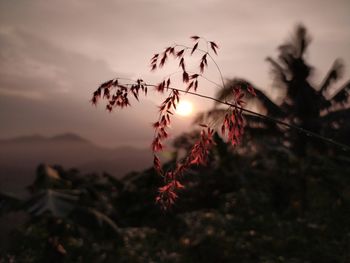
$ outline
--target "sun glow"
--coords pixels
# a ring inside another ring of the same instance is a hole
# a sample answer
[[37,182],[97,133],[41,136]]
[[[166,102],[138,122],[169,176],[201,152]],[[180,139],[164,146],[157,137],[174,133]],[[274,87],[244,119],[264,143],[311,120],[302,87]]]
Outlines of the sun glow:
[[191,115],[191,114],[193,111],[193,106],[191,102],[187,101],[183,100],[185,101],[180,101],[178,105],[177,106],[176,113],[182,116],[187,116]]

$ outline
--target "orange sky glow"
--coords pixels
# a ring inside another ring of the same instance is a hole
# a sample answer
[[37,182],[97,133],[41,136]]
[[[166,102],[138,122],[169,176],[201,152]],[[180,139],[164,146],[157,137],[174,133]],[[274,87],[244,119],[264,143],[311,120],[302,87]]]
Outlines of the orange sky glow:
[[[136,0],[126,1],[72,1],[68,0],[56,1],[39,0],[25,1],[0,1],[0,139],[33,134],[52,135],[68,132],[76,133],[100,145],[107,146],[130,145],[147,146],[152,139],[153,133],[151,125],[157,118],[157,106],[161,101],[161,97],[151,92],[139,103],[132,101],[132,107],[108,114],[102,104],[92,108],[89,102],[92,93],[101,82],[116,77],[136,79],[141,77],[149,83],[157,83],[165,76],[178,69],[171,63],[157,73],[150,72],[149,61],[153,54],[174,43],[192,44],[189,36],[196,34],[217,42],[220,46],[216,60],[225,78],[241,77],[245,78],[263,89],[273,97],[277,98],[279,94],[274,87],[266,57],[277,57],[277,47],[289,37],[297,23],[301,22],[308,28],[313,40],[307,55],[309,63],[315,66],[313,82],[319,84],[336,58],[342,58],[346,66],[342,83],[349,79],[350,73],[350,15],[350,0],[276,1],[197,0],[191,1]],[[177,135],[192,127],[192,120],[195,114],[212,106],[212,102],[186,95],[185,99],[193,103],[193,112],[186,118],[178,117],[172,128],[172,134]],[[200,81],[198,91],[203,94],[214,95],[218,88],[210,82]],[[220,83],[220,76],[214,65],[210,65],[206,76],[211,80]]]

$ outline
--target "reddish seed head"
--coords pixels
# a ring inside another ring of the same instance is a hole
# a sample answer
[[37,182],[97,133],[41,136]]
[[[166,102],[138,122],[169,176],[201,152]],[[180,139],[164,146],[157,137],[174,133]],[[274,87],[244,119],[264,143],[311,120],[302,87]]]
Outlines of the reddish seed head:
[[183,71],[183,81],[184,83],[188,83],[189,81],[189,76],[187,72],[185,71]]
[[164,52],[163,56],[160,62],[159,67],[163,67],[167,59],[167,54],[168,53]]
[[184,72],[185,70],[185,65],[183,56],[180,60],[179,65],[182,69]]
[[199,36],[193,35],[195,36],[191,36],[190,38],[195,41],[199,40],[201,38]]
[[193,47],[191,51],[191,55],[194,53],[198,46],[198,41]]
[[257,95],[254,88],[252,86],[248,86],[247,89],[247,90],[251,95],[256,96],[257,96]]
[[200,73],[202,74],[204,72],[205,64],[202,60],[200,63]]
[[93,105],[97,105],[97,101],[98,101],[96,96],[93,96],[92,100],[91,98],[91,102]]
[[[188,156],[184,161],[177,163],[175,169],[164,174],[161,168],[161,163],[157,155],[154,154],[153,164],[156,171],[163,176],[166,184],[159,188],[158,194],[156,201],[165,209],[170,208],[175,202],[178,196],[177,192],[185,187],[180,181],[181,175],[193,165],[205,165],[208,159],[209,151],[214,143],[213,138],[214,130],[203,123],[201,134],[198,140],[193,146]],[[142,90],[146,96],[147,92],[147,85],[142,79],[138,79],[133,85],[122,85],[118,83],[118,79],[112,79],[101,84],[99,88],[94,92],[91,101],[94,104],[102,97],[107,100],[106,110],[111,111],[115,107],[123,108],[131,105],[128,96],[130,91],[135,99],[139,100],[140,96],[139,91]],[[155,135],[151,145],[153,153],[163,150],[164,141],[168,136],[168,129],[171,122],[172,111],[176,110],[176,106],[179,101],[179,91],[171,89],[170,93],[160,106],[158,121],[152,124]],[[198,87],[198,80],[199,74],[192,74],[190,77],[185,68],[185,52],[187,48],[176,51],[174,46],[169,46],[160,54],[154,54],[150,61],[151,70],[155,70],[159,67],[164,66],[170,55],[180,59],[179,66],[182,70],[182,81],[187,84],[187,90],[194,89],[195,92]],[[221,127],[222,134],[227,136],[227,140],[233,145],[239,143],[244,131],[245,124],[241,110],[231,110],[230,114],[226,114]],[[245,93],[238,87],[233,87],[232,91],[234,95],[236,105],[240,106],[244,104],[243,98]],[[163,93],[169,91],[170,87],[170,77],[160,83],[155,87],[156,91]],[[201,57],[199,68],[202,74],[208,65],[207,58],[208,52]],[[191,36],[192,40],[197,41],[193,46],[190,53],[191,55],[198,50],[200,36]],[[215,54],[217,54],[218,45],[211,41],[207,43]],[[254,96],[255,90],[251,87],[247,86],[247,91]]]
[[210,43],[209,41],[212,50],[213,50],[216,55],[217,55],[217,51],[218,47],[216,43],[211,41]]
[[178,58],[183,56],[185,49],[183,49],[181,50],[176,53],[176,57],[178,57]]

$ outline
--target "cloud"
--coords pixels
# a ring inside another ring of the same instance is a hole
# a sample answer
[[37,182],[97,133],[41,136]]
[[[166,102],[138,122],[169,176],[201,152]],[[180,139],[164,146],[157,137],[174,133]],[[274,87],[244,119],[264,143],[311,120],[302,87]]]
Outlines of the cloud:
[[127,112],[117,114],[107,114],[102,104],[96,109],[89,104],[91,94],[102,81],[114,77],[115,73],[101,60],[96,60],[78,53],[62,49],[47,41],[29,33],[18,30],[11,30],[6,33],[0,32],[0,55],[2,59],[0,63],[0,117],[2,121],[1,132],[2,136],[9,137],[29,133],[54,134],[62,132],[77,132],[105,145],[110,144],[114,145],[121,144],[128,140],[132,141],[133,137],[137,143],[141,140],[143,144],[151,136],[151,128],[150,133],[140,132],[139,125],[143,127],[148,126],[152,120],[140,117],[139,111],[154,116],[148,112],[153,111],[153,103],[146,101],[146,108],[135,107]]
[[[347,65],[350,66],[350,55],[347,48],[350,44],[349,15],[350,2],[346,0],[331,1],[321,0],[299,1],[280,1],[276,0],[258,1],[219,0],[191,1],[132,0],[128,1],[63,0],[59,1],[38,0],[26,1],[22,0],[10,1],[0,0],[0,106],[1,120],[9,124],[0,129],[1,134],[5,135],[43,132],[52,134],[62,131],[75,131],[84,133],[105,144],[116,144],[134,140],[143,141],[152,136],[152,132],[144,132],[156,115],[153,107],[155,99],[146,101],[146,106],[138,105],[129,110],[110,115],[100,108],[94,109],[87,104],[91,93],[100,82],[117,76],[136,78],[141,77],[150,82],[158,82],[164,72],[159,74],[150,74],[148,65],[150,56],[172,43],[192,43],[187,38],[195,33],[219,42],[220,48],[217,60],[225,77],[245,77],[261,87],[269,87],[271,83],[268,65],[264,60],[266,56],[276,56],[276,47],[289,37],[296,22],[304,22],[309,29],[314,40],[309,51],[310,63],[319,68],[319,76],[323,76],[336,57],[342,57]],[[217,72],[213,69],[209,75],[215,81],[220,82]],[[206,86],[200,86],[200,92],[214,94],[215,90],[205,91]],[[203,103],[198,106],[204,110],[207,104]]]

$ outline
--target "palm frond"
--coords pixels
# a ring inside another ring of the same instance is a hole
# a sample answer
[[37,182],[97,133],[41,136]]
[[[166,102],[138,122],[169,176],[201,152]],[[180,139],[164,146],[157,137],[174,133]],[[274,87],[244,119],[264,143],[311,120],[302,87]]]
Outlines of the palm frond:
[[272,58],[271,57],[267,57],[266,60],[267,61],[272,65],[272,70],[271,70],[273,75],[274,75],[277,80],[283,83],[287,84],[288,82],[287,76],[284,68],[277,62]]
[[339,59],[336,59],[333,64],[331,68],[325,78],[323,82],[319,91],[321,93],[327,92],[332,85],[334,83],[341,78],[343,74],[344,66],[343,62]]
[[330,100],[332,103],[333,104],[345,104],[348,102],[350,90],[350,79],[346,84],[342,86]]
[[3,214],[13,211],[14,211],[19,208],[22,201],[22,199],[12,194],[8,193],[0,192],[0,216]]
[[339,122],[340,121],[350,120],[350,108],[345,108],[347,109],[343,109],[331,112],[326,115],[321,117],[320,120],[327,123],[331,123],[335,121]]
[[220,123],[222,123],[224,117],[227,110],[228,109],[223,108],[219,108],[215,107],[217,108],[213,108],[205,112],[199,112],[193,122],[196,124],[205,123],[209,123],[212,125],[210,126],[215,126]]
[[267,114],[270,116],[277,117],[284,117],[285,115],[285,114],[280,107],[276,104],[263,92],[258,88],[253,87],[255,88],[256,97],[249,99],[252,100],[256,100],[261,103],[263,107],[267,110]]
[[233,99],[233,96],[232,87],[236,86],[247,87],[245,86],[250,86],[254,88],[256,95],[255,97],[247,97],[246,99],[248,103],[254,103],[258,102],[258,106],[262,106],[267,112],[270,115],[276,117],[280,117],[284,116],[283,112],[280,107],[276,104],[259,88],[258,88],[248,81],[244,79],[239,78],[235,78],[230,80],[229,80],[225,86],[225,88],[219,90],[216,96],[217,99],[223,101],[229,101]]
[[296,27],[294,39],[294,43],[296,54],[295,54],[297,58],[302,58],[303,54],[304,55],[307,48],[307,47],[311,41],[311,37],[309,35],[305,26],[301,24],[300,24]]
[[80,191],[76,190],[69,190],[47,189],[41,191],[34,195],[32,197],[24,206],[28,212],[36,216],[41,215],[49,211],[53,216],[60,217],[66,217],[74,208],[79,198]]

